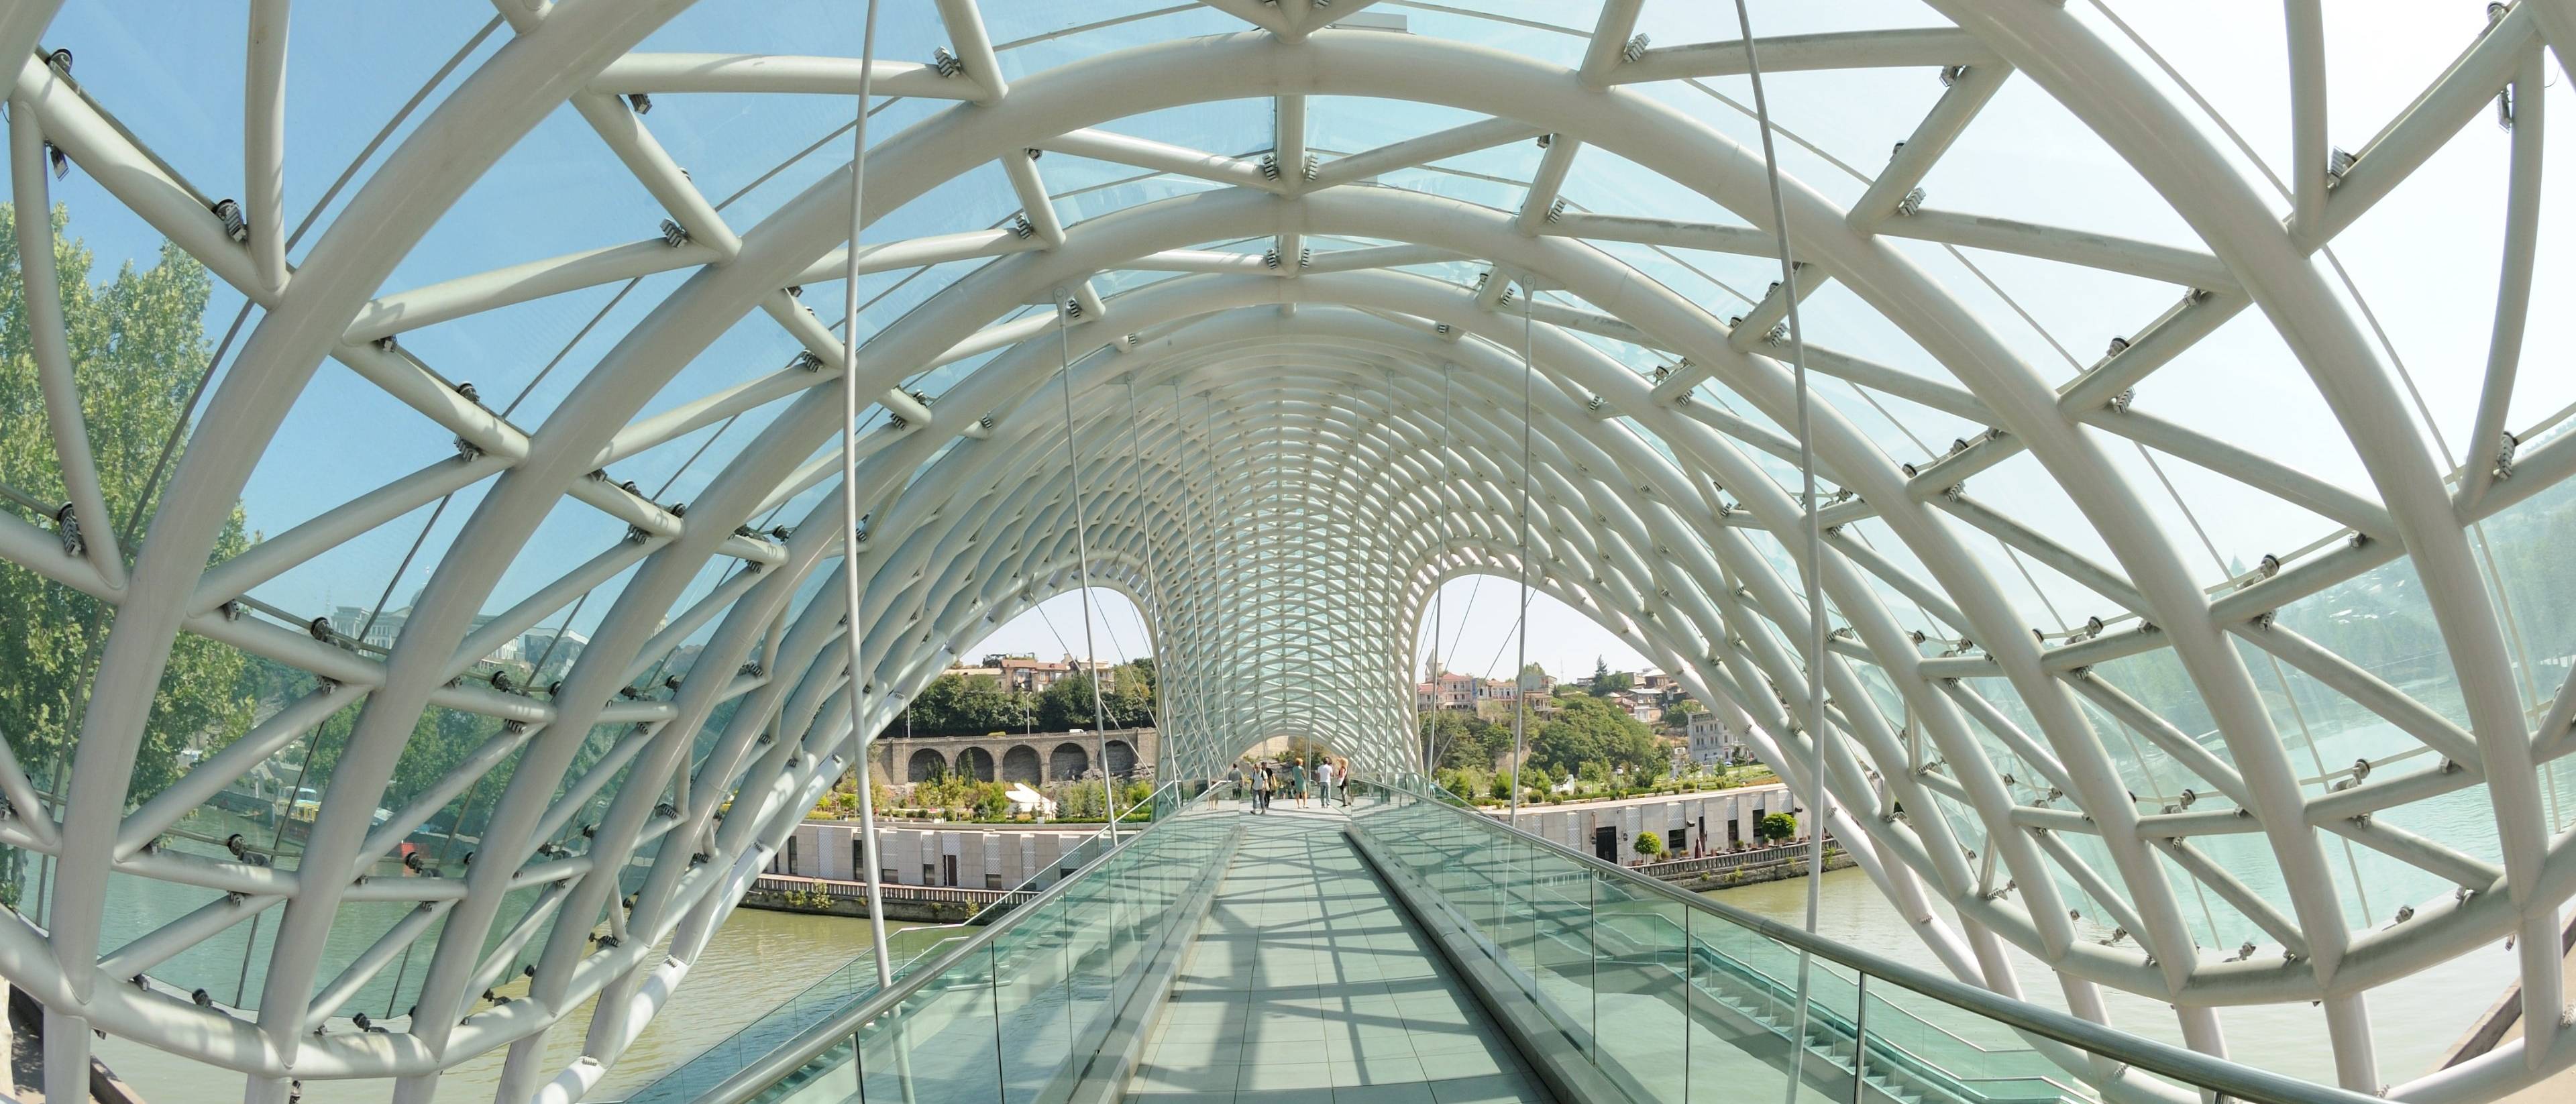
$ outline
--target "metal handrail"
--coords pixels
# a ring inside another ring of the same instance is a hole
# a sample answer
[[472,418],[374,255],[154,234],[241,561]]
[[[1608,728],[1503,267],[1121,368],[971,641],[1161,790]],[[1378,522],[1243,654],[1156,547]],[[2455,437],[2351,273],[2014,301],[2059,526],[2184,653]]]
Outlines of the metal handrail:
[[[1170,820],[1158,817],[1144,830],[1122,838],[1075,874],[1061,878],[977,933],[949,947],[940,957],[896,979],[893,985],[807,1029],[725,1079],[699,1098],[697,1104],[740,1104],[830,1049],[973,954],[984,949],[1081,880],[1082,875],[1166,825],[1179,822],[1190,807],[1205,803],[1228,785],[1220,781],[1187,802]],[[1177,780],[1165,783],[1156,793],[1182,785]]]
[[[1650,892],[1789,946],[2010,1027],[2197,1088],[2210,1090],[2256,1104],[2386,1104],[2379,1098],[2260,1069],[2137,1036],[1898,962],[1694,894],[1457,806],[1444,803],[1432,795],[1379,783],[1357,782],[1357,786],[1418,798],[1426,805],[1520,837],[1599,872],[1620,878],[1624,887]],[[1364,825],[1364,818],[1353,817],[1354,826]]]
[[[898,899],[909,893],[933,889],[932,900],[940,893],[967,895],[956,899],[985,902],[975,915],[963,921],[914,930],[970,929],[991,926],[1003,915],[1037,898],[1043,890],[1026,888],[1042,879],[1066,880],[1077,876],[1110,852],[1105,848],[1069,871],[1054,863],[1027,874],[1019,883],[1005,890],[984,890],[959,887],[933,887],[883,883],[878,888],[887,899]],[[628,1096],[629,1100],[650,1098],[657,1087],[762,1025],[764,1020],[826,985],[843,971],[871,962],[872,952],[864,952],[849,959],[742,1027],[666,1070]],[[838,889],[839,885],[864,889],[868,883],[765,874],[754,878],[753,889],[777,877],[828,884],[824,891],[838,898],[858,895]],[[896,969],[909,973],[910,966],[969,936],[951,935],[939,938],[896,964]],[[1054,862],[1059,864],[1096,843],[1106,843],[1108,829],[1105,824],[1078,838],[1073,847],[1062,851]],[[1178,779],[1162,783],[1136,806],[1150,809],[1155,799],[1181,785]],[[864,995],[854,995],[850,1000],[864,1000]],[[1010,906],[996,911],[994,905]]]

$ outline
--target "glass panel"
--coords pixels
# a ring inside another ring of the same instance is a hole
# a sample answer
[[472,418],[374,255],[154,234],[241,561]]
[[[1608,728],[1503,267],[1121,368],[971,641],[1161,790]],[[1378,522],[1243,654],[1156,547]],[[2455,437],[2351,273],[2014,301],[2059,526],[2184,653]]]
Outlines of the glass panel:
[[1636,886],[1619,876],[1603,873],[1592,876],[1595,928],[1592,988],[1594,1031],[1600,1064],[1622,1069],[1657,1100],[1682,1099],[1692,1042],[1687,933],[1689,906]]
[[999,1012],[995,1001],[998,949],[989,947],[954,964],[857,1035],[862,1101],[899,1101],[909,1104],[980,1104],[994,1100],[1002,1085],[998,1045]]
[[994,996],[996,1011],[1014,1025],[1014,1042],[1001,1080],[1002,1099],[1012,1102],[1034,1099],[1045,1084],[1049,1072],[1070,1060],[1070,1041],[1067,937],[1071,922],[1067,898],[1058,898],[1023,920],[1019,926],[996,939],[991,946],[1001,981]]
[[1579,1053],[1586,1069],[1605,1076],[1629,1099],[1653,1101],[1793,1100],[1799,1104],[1936,1099],[1973,1104],[2041,1104],[2099,1098],[2058,1062],[2085,1062],[2074,1050],[2052,1059],[2012,1026],[1782,943],[1749,924],[1665,891],[1640,874],[1590,861],[1582,855],[1424,793],[1364,787],[1352,819],[1377,853],[1437,895],[1508,963],[1510,979]]
[[[1139,961],[1175,935],[1189,886],[1210,884],[1235,821],[1208,817],[1217,789],[1178,806],[1177,789],[1169,785],[1147,799],[1149,805],[1176,809],[1152,828],[1123,836],[1122,845],[1054,897],[1010,915],[1005,927],[857,1029],[855,1038],[820,1048],[791,1074],[752,1098],[765,1101],[845,1101],[859,1084],[858,1100],[924,1102],[1060,1099],[1108,1036],[1132,991]],[[741,1037],[632,1099],[639,1101],[688,1101],[766,1052],[749,1028]],[[797,1009],[823,1011],[800,1024],[789,1007],[755,1025],[771,1043],[848,1008],[854,993],[870,986],[872,967],[864,956],[837,970],[838,986],[818,986],[789,1003]],[[913,962],[928,963],[967,927],[913,929],[890,953],[904,955],[935,939]]]

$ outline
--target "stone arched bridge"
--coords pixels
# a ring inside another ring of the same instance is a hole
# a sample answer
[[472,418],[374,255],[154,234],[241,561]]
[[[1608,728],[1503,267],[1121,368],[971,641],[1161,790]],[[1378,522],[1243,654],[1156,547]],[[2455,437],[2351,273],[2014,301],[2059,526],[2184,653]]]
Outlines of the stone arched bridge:
[[[986,781],[1025,782],[1033,785],[1078,778],[1094,769],[1103,733],[1069,732],[880,738],[871,749],[872,769],[880,777],[895,783],[924,781],[939,773],[960,774]],[[1143,727],[1105,732],[1110,772],[1125,778],[1152,771],[1160,742],[1156,728]]]

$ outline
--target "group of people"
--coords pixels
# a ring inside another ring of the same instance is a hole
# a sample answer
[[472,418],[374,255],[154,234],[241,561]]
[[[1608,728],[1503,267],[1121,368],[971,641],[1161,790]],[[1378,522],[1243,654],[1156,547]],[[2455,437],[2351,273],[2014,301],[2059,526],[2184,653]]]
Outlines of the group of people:
[[1319,755],[1313,759],[1310,771],[1308,760],[1238,762],[1227,776],[1236,791],[1248,800],[1250,813],[1267,813],[1277,797],[1284,795],[1292,799],[1296,808],[1308,808],[1310,786],[1318,807],[1330,808],[1338,792],[1343,806],[1350,804],[1349,785],[1350,775],[1347,759]]

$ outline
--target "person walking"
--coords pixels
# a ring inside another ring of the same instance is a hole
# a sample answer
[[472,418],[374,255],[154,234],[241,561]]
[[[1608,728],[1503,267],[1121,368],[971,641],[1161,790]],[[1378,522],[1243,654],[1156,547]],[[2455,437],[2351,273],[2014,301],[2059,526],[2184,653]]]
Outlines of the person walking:
[[1254,813],[1267,813],[1271,801],[1275,780],[1269,764],[1265,763],[1256,764],[1254,768]]
[[1326,757],[1317,765],[1317,787],[1321,806],[1329,808],[1333,801],[1334,787],[1337,775],[1335,764],[1331,758]]
[[1337,772],[1337,780],[1341,787],[1342,803],[1345,808],[1349,808],[1352,802],[1351,785],[1351,772],[1348,760],[1346,758],[1339,761],[1339,768]]
[[1289,779],[1296,807],[1302,809],[1306,807],[1308,777],[1304,759],[1300,759],[1292,763],[1289,769]]
[[1233,795],[1238,798],[1245,797],[1244,782],[1244,773],[1239,759],[1231,765],[1227,779]]

